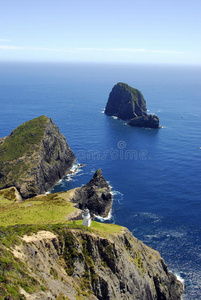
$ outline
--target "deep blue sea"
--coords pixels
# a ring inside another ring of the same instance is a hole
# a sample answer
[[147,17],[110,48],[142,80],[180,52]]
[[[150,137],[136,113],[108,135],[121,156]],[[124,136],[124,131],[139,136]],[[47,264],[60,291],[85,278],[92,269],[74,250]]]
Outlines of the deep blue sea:
[[[137,65],[77,64],[0,63],[0,137],[6,136],[21,123],[44,114],[52,118],[66,138],[79,163],[86,164],[74,176],[68,176],[55,187],[54,191],[68,190],[86,183],[90,180],[96,169],[101,168],[105,179],[109,181],[114,195],[114,200],[111,219],[107,222],[113,222],[128,227],[136,237],[160,252],[170,270],[179,276],[184,280],[185,292],[182,299],[201,299],[201,67]],[[141,91],[146,101],[149,113],[154,113],[159,116],[162,129],[149,129],[129,127],[123,121],[107,116],[103,113],[111,89],[117,82],[124,82]]]

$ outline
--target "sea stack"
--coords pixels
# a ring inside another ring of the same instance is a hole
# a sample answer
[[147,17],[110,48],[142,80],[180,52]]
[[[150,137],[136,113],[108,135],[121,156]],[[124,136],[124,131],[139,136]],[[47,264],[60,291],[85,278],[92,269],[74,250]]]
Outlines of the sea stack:
[[110,94],[105,110],[105,114],[109,116],[115,116],[120,119],[128,121],[127,125],[133,126],[151,128],[159,128],[159,118],[154,115],[149,115],[146,113],[147,109],[146,106],[146,102],[143,96],[139,90],[135,89],[124,83],[117,83],[113,88]]
[[39,117],[24,123],[12,131],[10,135],[0,140],[0,189],[15,186],[23,198],[29,198],[46,192],[52,188],[55,184],[69,172],[75,160],[75,156],[67,143],[66,139],[61,133],[58,128],[51,119],[45,116],[41,116]]
[[111,189],[109,184],[104,178],[102,174],[102,170],[98,169],[95,173],[92,179],[85,185],[80,188],[77,188],[75,194],[74,199],[73,197],[72,202],[77,203],[77,207],[83,210],[83,209],[88,208],[93,218],[95,214],[96,215],[103,217],[107,217],[111,208],[113,201],[113,197],[111,193]]

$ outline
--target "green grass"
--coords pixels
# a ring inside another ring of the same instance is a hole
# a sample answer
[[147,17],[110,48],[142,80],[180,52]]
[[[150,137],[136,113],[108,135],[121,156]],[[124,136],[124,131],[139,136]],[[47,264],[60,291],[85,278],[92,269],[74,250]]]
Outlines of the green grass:
[[27,151],[30,155],[32,152],[33,147],[34,143],[36,145],[40,142],[42,137],[44,133],[45,124],[47,123],[48,118],[45,116],[41,116],[39,117],[24,123],[18,127],[14,130],[13,131],[10,136],[8,136],[4,142],[0,147],[0,162],[11,161],[23,156]]
[[137,104],[139,105],[138,97],[139,98],[140,96],[140,98],[142,97],[143,99],[143,96],[139,90],[134,88],[133,88],[127,84],[123,83],[119,83],[123,92],[129,91],[131,93],[132,97]]
[[[82,225],[83,221],[81,220],[71,221],[67,221],[68,214],[74,212],[76,209],[70,201],[73,194],[73,190],[52,194],[40,195],[21,202],[15,203],[15,198],[5,190],[1,190],[0,193],[0,226],[6,227],[18,225],[37,225],[60,224],[67,224],[69,228],[82,229],[97,233],[103,236],[106,236],[121,232],[122,227],[114,224],[101,223],[93,221],[92,220],[91,225],[89,228]],[[6,198],[5,194],[10,195],[8,196],[12,199],[10,200]]]
[[112,235],[116,233],[120,233],[121,229],[122,231],[122,226],[117,225],[113,224],[101,223],[94,221],[91,222],[91,226],[89,227],[84,226],[82,225],[83,221],[81,220],[77,220],[75,221],[71,221],[67,222],[68,227],[71,228],[87,230],[100,236],[108,238],[110,234],[111,235]]
[[15,189],[13,188],[7,188],[9,189],[0,190],[0,207],[2,207],[7,206],[12,204],[16,201],[15,196]]
[[16,201],[13,200],[10,200],[6,198],[5,199],[3,195],[0,195],[0,206],[7,206],[12,204]]
[[48,118],[45,116],[41,116],[39,117],[24,123],[15,129],[4,141],[0,146],[0,187],[4,187],[7,185],[12,185],[22,177],[31,166],[31,158],[33,154],[39,147],[39,145],[43,137],[46,125]]
[[[12,189],[9,189],[0,191],[0,251],[0,299],[4,299],[7,296],[11,296],[13,300],[24,299],[19,293],[20,285],[26,292],[31,294],[36,291],[45,289],[30,273],[26,265],[19,259],[14,257],[9,249],[13,249],[14,245],[20,245],[23,241],[19,238],[25,235],[31,235],[41,230],[45,230],[53,232],[58,235],[61,244],[65,243],[65,251],[63,254],[66,261],[67,271],[67,275],[72,275],[74,268],[72,263],[79,254],[75,245],[80,240],[74,237],[72,229],[92,233],[104,238],[108,238],[112,235],[121,231],[122,227],[117,225],[111,224],[100,223],[92,221],[90,228],[82,225],[83,220],[73,221],[67,221],[66,215],[76,210],[70,200],[74,192],[73,190],[53,194],[41,195],[21,202],[15,203],[15,199],[12,193]],[[96,276],[92,259],[88,254],[87,249],[86,240],[83,240],[83,252],[85,256],[86,266],[85,275],[82,280],[83,290],[81,288],[76,299],[85,299],[91,291],[86,291],[86,287],[90,280],[96,280]],[[51,268],[50,273],[56,280],[59,276],[56,270]],[[111,249],[108,247],[105,251],[111,255]],[[63,299],[62,294],[57,299]],[[9,205],[5,206],[5,200]]]
[[6,206],[4,205],[4,201],[2,198],[0,201],[0,216],[1,214],[0,222],[0,226],[5,226],[3,227],[18,225],[24,225],[22,224],[31,225],[51,224],[66,223],[67,220],[66,217],[69,213],[76,211],[72,203],[68,199],[70,191],[67,192],[44,195],[39,197],[35,197],[25,201],[17,203],[13,203],[12,205]]

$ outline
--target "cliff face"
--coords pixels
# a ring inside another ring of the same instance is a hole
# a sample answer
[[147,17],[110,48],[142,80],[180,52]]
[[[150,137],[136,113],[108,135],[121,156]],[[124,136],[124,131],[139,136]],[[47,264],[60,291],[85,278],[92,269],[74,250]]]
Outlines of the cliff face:
[[108,102],[107,102],[105,110],[105,114],[111,116],[115,116],[123,120],[131,120],[128,125],[141,127],[158,128],[159,126],[159,119],[155,116],[151,116],[147,115],[146,102],[143,96],[139,90],[135,89],[124,83],[117,83],[113,88],[109,96]]
[[[73,226],[57,227],[52,232],[48,231],[41,231],[36,234],[29,236],[24,236],[21,243],[14,247],[12,251],[13,255],[27,267],[27,272],[24,271],[24,277],[29,274],[34,279],[31,279],[35,286],[35,291],[30,299],[57,299],[57,297],[67,297],[72,300],[77,299],[99,299],[104,300],[115,299],[127,299],[151,300],[155,299],[172,300],[180,299],[183,288],[181,284],[174,275],[167,271],[167,267],[158,252],[154,251],[132,236],[132,235],[127,229],[114,225],[109,225],[92,222],[92,228],[86,229],[81,226],[76,226],[75,221]],[[21,285],[19,291],[24,294],[28,300],[30,296]],[[39,289],[42,284],[43,290]]]
[[0,188],[4,188],[14,186],[18,189],[23,198],[31,197],[35,195],[44,193],[53,187],[57,181],[66,175],[75,161],[75,157],[68,144],[65,138],[59,131],[58,127],[53,122],[53,121],[45,116],[41,116],[23,124],[17,128],[8,136],[0,141]]
[[98,169],[95,173],[92,179],[85,185],[80,188],[76,188],[74,199],[73,197],[72,202],[77,203],[77,207],[81,209],[88,208],[93,217],[94,214],[102,217],[106,217],[108,214],[110,210],[112,205],[113,199],[111,192],[111,189],[107,181],[103,177],[101,169]]
[[143,115],[146,111],[146,102],[142,94],[138,90],[131,87],[126,84],[122,83],[117,83],[113,88],[109,96],[109,97],[105,110],[106,115],[115,116],[123,120],[129,120],[137,116],[139,116]]

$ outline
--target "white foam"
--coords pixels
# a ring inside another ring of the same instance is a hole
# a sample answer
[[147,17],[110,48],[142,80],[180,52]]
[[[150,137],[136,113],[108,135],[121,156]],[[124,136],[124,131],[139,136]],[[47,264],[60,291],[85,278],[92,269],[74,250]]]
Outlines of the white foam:
[[73,178],[75,175],[78,176],[82,175],[84,173],[79,174],[79,175],[77,174],[81,172],[81,166],[78,164],[74,164],[74,165],[71,169],[70,171],[72,172],[70,174],[66,174],[68,175],[62,180],[64,180],[68,182],[73,180]]
[[112,209],[110,209],[110,210],[107,217],[104,217],[106,218],[96,215],[95,214],[95,219],[96,217],[99,221],[103,222],[111,219],[112,217]]
[[116,190],[112,190],[114,191],[111,191],[111,193],[113,196],[118,195],[124,196],[123,195],[123,194]]
[[179,280],[183,285],[184,288],[184,280],[179,274],[175,273],[175,275],[178,281]]
[[145,235],[146,238],[147,236],[147,238],[152,240],[154,238],[155,239],[159,238],[160,235],[156,234],[152,235]]
[[159,215],[147,212],[142,212],[139,214],[143,217],[144,217],[156,220],[160,220],[160,219]]
[[73,180],[73,178],[72,178],[74,174],[70,175],[67,175],[67,177],[65,179],[66,182],[68,182]]
[[[82,169],[83,165],[81,165],[77,162],[76,161],[70,170],[70,174],[67,174],[65,178],[64,176],[64,178],[59,180],[56,184],[55,186],[59,186],[58,185],[65,187],[65,182],[64,184],[65,180],[67,182],[72,181],[74,176],[78,174],[80,171],[81,173],[81,167]],[[52,191],[47,192],[49,193]]]
[[76,173],[76,171],[80,166],[81,165],[77,162],[75,163],[74,164],[70,170],[70,171],[74,173],[75,171]]
[[121,200],[123,200],[123,198],[124,194],[116,190],[112,190],[111,193],[113,195],[115,202],[117,200],[119,204],[122,204]]
[[119,118],[115,116],[112,116],[112,118],[116,120],[117,119]]
[[76,174],[80,172],[81,172],[81,168],[85,166],[84,165],[79,163],[76,161],[72,168],[70,170],[71,174],[67,174],[69,175]]

